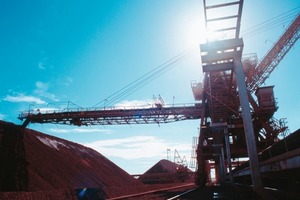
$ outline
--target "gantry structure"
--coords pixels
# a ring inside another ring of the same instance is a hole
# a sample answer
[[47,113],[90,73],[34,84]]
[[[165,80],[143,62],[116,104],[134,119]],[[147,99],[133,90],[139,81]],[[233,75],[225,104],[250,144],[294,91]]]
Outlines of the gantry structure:
[[272,117],[278,108],[275,99],[272,86],[261,86],[299,38],[300,30],[300,16],[298,15],[262,60],[258,61],[257,56],[253,54],[243,56],[244,41],[240,36],[240,28],[243,4],[243,0],[236,1],[219,4],[209,4],[210,1],[203,0],[205,24],[207,33],[220,35],[219,39],[213,40],[208,39],[205,43],[200,45],[201,56],[204,79],[201,83],[192,82],[192,88],[195,99],[195,103],[191,105],[165,105],[161,99],[150,106],[135,108],[108,107],[83,109],[84,108],[45,111],[23,112],[17,117],[22,120],[24,128],[30,123],[50,123],[82,126],[87,125],[156,124],[188,120],[200,119],[200,129],[197,147],[197,174],[196,179],[198,184],[203,185],[208,181],[210,172],[213,168],[216,173],[217,182],[222,182],[227,180],[234,181],[231,171],[236,163],[231,162],[235,159],[249,157],[252,182],[255,190],[261,189],[262,185],[257,154],[278,140],[278,135],[288,129],[283,122]]
[[252,182],[255,191],[262,188],[262,184],[257,153],[277,141],[278,134],[286,130],[286,126],[273,118],[274,112],[278,109],[273,92],[273,86],[269,86],[261,87],[274,69],[299,38],[300,19],[299,14],[297,17],[262,60],[258,62],[256,55],[248,55],[243,57],[242,53],[244,44],[243,39],[239,37],[243,3],[243,0],[214,5],[207,4],[211,1],[204,0],[204,13],[206,29],[209,34],[216,33],[222,37],[217,40],[209,40],[204,44],[200,45],[202,65],[204,76],[204,81],[193,88],[195,99],[202,103],[200,129],[197,153],[198,167],[198,177],[199,184],[205,184],[207,181],[205,175],[209,175],[212,160],[217,176],[218,182],[226,181],[226,178],[233,180],[231,173],[232,165],[231,160],[237,158],[249,157]]

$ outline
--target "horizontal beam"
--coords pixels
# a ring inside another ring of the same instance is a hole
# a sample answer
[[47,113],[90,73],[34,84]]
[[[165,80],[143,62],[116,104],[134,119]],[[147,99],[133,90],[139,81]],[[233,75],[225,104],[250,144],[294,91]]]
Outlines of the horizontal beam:
[[230,52],[214,53],[206,54],[208,55],[203,55],[201,56],[201,60],[203,65],[216,64],[220,64],[220,62],[222,63],[226,62],[226,63],[228,62],[232,63],[234,58],[241,55],[243,53],[241,52],[234,51]]
[[228,6],[237,5],[235,4],[240,4],[240,1],[236,1],[236,2],[225,3],[223,4],[219,4],[211,6],[206,6],[205,9],[211,9],[223,7]]
[[232,70],[233,68],[233,63],[229,63],[231,62],[228,63],[214,64],[203,65],[202,68],[203,68],[203,72],[208,72],[221,71]]
[[201,52],[222,51],[230,49],[234,49],[238,47],[243,47],[243,39],[239,38],[237,38],[232,39],[222,40],[210,42],[203,44],[200,45],[200,48]]
[[230,15],[232,16],[221,17],[217,18],[207,19],[207,22],[211,22],[216,21],[225,20],[229,19],[236,18],[239,16],[237,15]]
[[234,30],[238,28],[235,26],[233,27],[231,27],[219,29],[213,30],[213,32],[220,32]]
[[84,125],[110,125],[133,124],[153,124],[166,123],[184,120],[195,119],[199,119],[201,114],[201,105],[196,105],[192,106],[172,107],[165,107],[143,108],[131,109],[91,110],[69,111],[57,111],[49,113],[21,113],[18,118],[21,120],[24,120],[23,125],[25,127],[30,123],[47,123],[58,124],[75,125],[79,126]]
[[[268,160],[264,161],[260,163],[260,172],[263,173],[278,171],[290,170],[293,169],[300,169],[300,158],[299,154],[300,152],[300,148],[299,148],[289,152],[287,152],[281,155],[277,156],[274,157]],[[241,176],[250,175],[251,173],[249,166],[245,168],[234,172],[234,176]]]

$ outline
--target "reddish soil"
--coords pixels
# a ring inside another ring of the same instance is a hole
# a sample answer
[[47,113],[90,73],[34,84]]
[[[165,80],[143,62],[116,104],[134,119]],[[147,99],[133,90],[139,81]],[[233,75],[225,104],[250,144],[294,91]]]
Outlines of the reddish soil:
[[75,143],[28,129],[22,127],[11,123],[0,121],[0,199],[101,199],[133,193],[146,190],[144,185],[99,153],[94,150]]
[[138,180],[139,180],[145,184],[158,184],[175,183],[184,182],[189,181],[189,182],[193,181],[193,178],[189,176],[188,172],[192,172],[187,168],[182,166],[168,160],[162,159],[164,160],[161,160],[148,170],[141,176],[140,176]]
[[[150,185],[145,185],[140,181],[135,179],[123,170],[96,151],[79,144],[41,133],[33,130],[27,129],[15,124],[6,122],[0,120],[0,199],[24,200],[41,199],[47,200],[58,199],[104,199],[129,195],[149,191],[178,186],[178,172],[176,175],[176,169],[177,165],[169,161],[165,160],[160,161],[146,172],[143,176],[154,176],[161,180],[155,182]],[[170,181],[164,182],[165,176]]]
[[176,168],[180,165],[174,163],[174,162],[169,161],[169,160],[164,159],[162,160],[161,160],[145,172],[144,174],[162,173],[174,173],[176,172]]

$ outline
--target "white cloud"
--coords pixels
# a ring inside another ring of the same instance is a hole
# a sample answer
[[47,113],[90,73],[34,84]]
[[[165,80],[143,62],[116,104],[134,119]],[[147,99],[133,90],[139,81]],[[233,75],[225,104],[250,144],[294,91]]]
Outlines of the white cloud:
[[42,97],[44,97],[51,100],[55,101],[59,101],[58,100],[55,95],[56,94],[49,93],[48,91],[49,85],[50,84],[46,83],[40,81],[37,81],[36,84],[36,90],[35,88],[34,93]]
[[50,65],[49,67],[48,58],[49,57],[44,57],[40,59],[38,63],[38,68],[42,70],[46,70],[48,67],[48,69],[52,67]]
[[37,97],[32,96],[28,96],[21,94],[20,94],[16,96],[7,95],[3,100],[5,101],[14,102],[25,102],[30,103],[41,104],[45,104],[46,102]]
[[43,61],[39,61],[38,66],[39,69],[45,70],[46,69],[45,64]]
[[57,133],[97,133],[112,134],[113,131],[108,129],[89,128],[80,128],[66,129],[52,128],[48,130],[52,131],[50,132]]
[[0,113],[0,120],[3,120],[5,117],[5,115]]
[[180,152],[184,152],[186,153],[191,151],[191,145],[189,144],[169,143],[161,139],[154,136],[135,136],[121,139],[102,140],[84,144],[84,145],[92,148],[96,150],[102,154],[109,157],[117,157],[130,160],[134,159],[149,158],[166,157],[166,149],[176,149]]
[[68,86],[72,84],[73,83],[73,79],[71,77],[67,77],[64,83],[67,87]]
[[47,113],[52,113],[56,111],[57,111],[61,110],[59,108],[47,107],[36,107],[32,109],[36,112]]
[[126,100],[124,101],[123,101],[114,105],[116,107],[132,107],[137,108],[141,107],[145,108],[149,108],[155,105],[152,104],[153,101],[151,100],[134,100],[130,101]]
[[59,78],[56,82],[56,84],[63,86],[68,86],[72,85],[73,81],[74,81],[72,77],[68,76],[65,77],[60,79]]

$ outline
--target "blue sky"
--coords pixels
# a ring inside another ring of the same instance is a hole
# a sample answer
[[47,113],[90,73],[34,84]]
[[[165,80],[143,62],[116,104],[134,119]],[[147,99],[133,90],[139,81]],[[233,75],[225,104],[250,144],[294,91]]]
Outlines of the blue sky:
[[[17,118],[19,111],[31,109],[65,107],[68,100],[82,107],[91,107],[156,67],[187,49],[193,48],[191,52],[171,69],[135,92],[115,103],[137,105],[141,103],[152,103],[152,95],[161,95],[165,102],[179,104],[195,102],[189,85],[191,80],[201,81],[203,77],[198,44],[204,39],[202,0],[160,0],[70,1],[48,0],[42,1],[0,0],[0,19],[1,35],[0,64],[1,68],[0,91],[0,119],[20,124]],[[30,124],[29,128],[92,147],[130,173],[143,173],[159,160],[167,157],[167,149],[171,149],[171,158],[173,159],[175,149],[189,160],[192,146],[192,137],[197,136],[199,120],[168,124],[154,125],[107,126],[82,127]],[[286,118],[291,131],[300,128],[300,119],[298,114],[300,109],[300,91],[297,85],[300,63],[299,59],[300,49],[298,41],[267,80],[267,85],[275,85],[275,94],[277,98],[279,109],[275,117]],[[293,9],[299,13],[300,1],[292,1],[270,0],[266,1],[253,0],[244,2],[241,30],[243,34],[248,29]],[[289,18],[270,28],[244,35],[244,54],[257,53],[258,58],[262,58],[292,20]],[[104,102],[97,105],[104,106]]]

